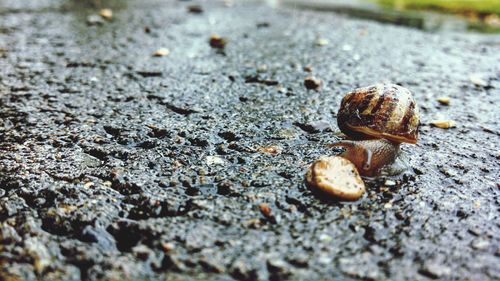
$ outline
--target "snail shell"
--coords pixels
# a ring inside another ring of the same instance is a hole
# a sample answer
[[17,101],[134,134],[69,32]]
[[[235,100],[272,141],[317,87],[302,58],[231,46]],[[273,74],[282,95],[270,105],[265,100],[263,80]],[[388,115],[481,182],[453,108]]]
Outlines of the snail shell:
[[410,91],[403,87],[393,84],[376,84],[371,86],[360,88],[346,94],[342,101],[337,117],[338,126],[342,132],[352,139],[386,139],[395,143],[407,143],[416,144],[418,135],[419,117],[418,108],[414,99]]

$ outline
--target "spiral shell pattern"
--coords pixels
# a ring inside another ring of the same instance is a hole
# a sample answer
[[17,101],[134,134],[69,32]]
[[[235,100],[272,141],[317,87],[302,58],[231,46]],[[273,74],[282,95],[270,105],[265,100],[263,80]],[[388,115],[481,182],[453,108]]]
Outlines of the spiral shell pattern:
[[416,144],[418,135],[419,119],[418,107],[410,91],[403,87],[393,84],[376,84],[371,86],[360,88],[346,94],[342,100],[337,116],[338,125],[341,131],[348,136],[354,139],[360,139],[381,138],[389,140],[396,143],[409,143]]

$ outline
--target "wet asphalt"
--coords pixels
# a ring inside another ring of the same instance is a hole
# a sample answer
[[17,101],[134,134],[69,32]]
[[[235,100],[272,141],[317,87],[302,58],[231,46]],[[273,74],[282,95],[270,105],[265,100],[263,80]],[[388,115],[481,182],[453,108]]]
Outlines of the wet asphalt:
[[[229,6],[220,1],[207,2],[150,0],[146,1],[0,1],[0,280],[496,280],[500,279],[500,212],[499,168],[500,40],[499,36],[464,33],[431,33],[409,28],[356,19],[342,15],[245,2]],[[400,177],[367,180],[368,194],[354,203],[338,202],[308,189],[304,184],[304,173],[311,162],[321,156],[340,153],[326,146],[340,138],[335,116],[343,94],[355,88],[381,82],[395,82],[411,90],[420,108],[421,124],[418,144],[402,146],[411,168]],[[457,126],[446,130],[430,126],[431,120],[454,120]],[[305,88],[304,79],[311,75],[323,81],[319,90]],[[224,47],[208,43],[214,33],[228,41]],[[114,11],[111,21],[97,15],[104,6]],[[169,48],[169,55],[161,57],[151,56],[158,48]],[[442,96],[450,97],[450,105],[442,105],[435,100]],[[189,6],[200,3],[201,10]]]

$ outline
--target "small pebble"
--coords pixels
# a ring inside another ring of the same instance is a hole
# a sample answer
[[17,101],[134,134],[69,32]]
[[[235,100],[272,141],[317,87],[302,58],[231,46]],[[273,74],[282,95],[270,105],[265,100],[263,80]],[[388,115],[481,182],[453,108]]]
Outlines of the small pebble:
[[267,72],[268,68],[269,67],[265,64],[261,64],[263,65],[259,65],[257,68],[257,72],[262,73]]
[[199,5],[192,5],[188,6],[188,12],[196,14],[200,14],[203,13],[203,8]]
[[365,192],[365,185],[360,176],[354,164],[345,158],[336,156],[334,157],[323,157],[313,163],[310,167],[306,175],[306,182],[309,187],[317,189],[325,193],[342,200],[358,200]]
[[469,76],[470,81],[476,86],[481,87],[486,87],[490,84],[485,80],[478,74],[473,74]]
[[154,58],[155,57],[161,57],[166,56],[170,54],[170,50],[166,48],[161,48],[157,50],[153,53]]
[[345,51],[350,51],[354,48],[350,45],[346,44],[347,45],[343,45],[342,50]]
[[89,188],[95,185],[93,182],[88,182],[84,184],[85,189],[86,188]]
[[113,17],[113,13],[111,9],[101,9],[99,13],[99,15],[103,18],[107,20],[111,20]]
[[321,90],[321,88],[323,84],[322,80],[316,78],[312,76],[311,76],[304,78],[304,86],[309,90],[313,90],[317,91]]
[[262,203],[258,205],[258,206],[261,213],[266,219],[272,223],[276,223],[277,222],[276,218],[273,214],[272,210],[269,206],[269,205],[265,203]]
[[451,128],[456,127],[456,122],[452,120],[434,120],[429,123],[432,125],[432,126],[444,129],[448,129]]
[[172,251],[175,247],[175,245],[171,243],[167,242],[163,242],[161,245],[164,252],[168,252]]
[[104,23],[104,22],[101,16],[97,15],[93,14],[95,15],[89,15],[87,18],[87,23],[90,25],[100,25]]
[[473,240],[471,244],[471,247],[477,250],[483,250],[489,247],[490,243],[488,240],[482,238],[478,238],[474,240]]
[[315,44],[318,46],[323,46],[328,45],[329,41],[328,40],[323,38],[318,38],[320,39],[317,39]]
[[275,156],[280,154],[282,150],[281,147],[273,145],[272,146],[260,147],[257,148],[257,151],[263,153],[271,154],[271,155]]
[[266,218],[271,216],[271,209],[268,204],[264,203],[262,203],[258,205],[260,211]]
[[397,183],[393,180],[386,180],[384,184],[386,186],[395,186],[396,184]]
[[444,97],[438,97],[437,100],[441,105],[449,105],[450,103],[450,98],[448,97],[442,96]]
[[207,155],[206,160],[207,165],[224,165],[225,163],[224,159],[220,157],[216,156],[208,156]]
[[224,49],[227,43],[227,40],[224,38],[219,36],[219,35],[214,34],[210,36],[209,43],[212,48],[223,49]]

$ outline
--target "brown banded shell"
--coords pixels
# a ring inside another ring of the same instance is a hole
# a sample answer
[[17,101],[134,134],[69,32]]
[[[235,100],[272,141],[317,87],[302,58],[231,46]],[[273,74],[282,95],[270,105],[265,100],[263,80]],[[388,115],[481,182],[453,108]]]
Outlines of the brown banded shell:
[[419,121],[418,107],[410,91],[403,87],[393,84],[378,84],[367,87],[359,88],[346,94],[342,101],[337,117],[338,126],[343,133],[354,139],[381,138],[389,140],[396,143],[402,143],[402,142],[415,144],[417,142]]

